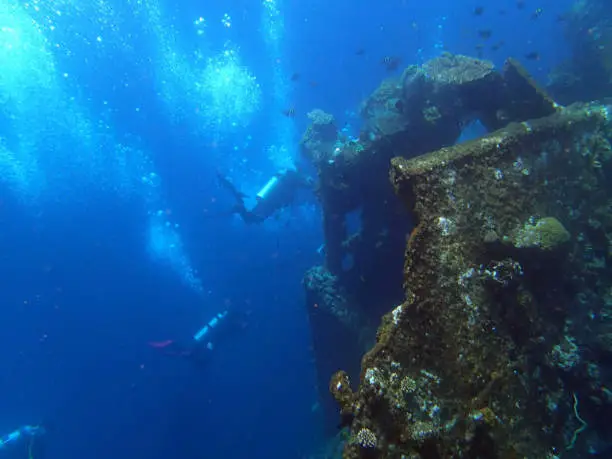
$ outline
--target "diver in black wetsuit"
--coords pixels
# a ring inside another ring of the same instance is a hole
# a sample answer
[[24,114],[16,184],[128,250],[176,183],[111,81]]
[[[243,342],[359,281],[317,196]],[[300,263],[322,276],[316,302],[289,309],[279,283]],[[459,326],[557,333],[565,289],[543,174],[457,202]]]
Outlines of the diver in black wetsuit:
[[25,425],[4,436],[0,437],[0,457],[10,459],[43,459],[44,451],[44,436],[47,430],[41,425]]
[[159,349],[167,355],[181,356],[199,365],[205,364],[208,360],[215,348],[215,343],[220,339],[222,335],[227,334],[236,329],[243,330],[247,327],[246,315],[233,310],[224,310],[214,315],[208,322],[195,333],[190,341],[186,344],[173,340],[169,340],[158,342],[149,342],[149,346]]
[[311,188],[313,184],[312,178],[303,176],[296,168],[288,168],[280,171],[273,176],[256,195],[256,203],[252,208],[248,209],[244,203],[246,196],[242,193],[231,183],[229,179],[218,172],[217,175],[220,182],[223,187],[229,190],[234,197],[236,202],[233,212],[238,214],[246,224],[260,223],[264,221],[281,208],[291,205],[297,193],[300,188]]

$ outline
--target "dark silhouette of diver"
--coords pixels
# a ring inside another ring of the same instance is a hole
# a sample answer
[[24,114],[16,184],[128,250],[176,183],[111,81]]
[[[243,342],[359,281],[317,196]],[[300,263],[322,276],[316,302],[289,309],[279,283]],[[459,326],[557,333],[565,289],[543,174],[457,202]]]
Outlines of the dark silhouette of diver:
[[306,177],[295,168],[290,168],[281,170],[268,180],[256,195],[256,203],[251,209],[247,208],[245,201],[246,195],[238,190],[230,180],[219,172],[217,172],[217,176],[222,187],[230,191],[236,202],[236,203],[231,213],[237,213],[243,220],[246,224],[254,224],[263,222],[278,210],[291,205],[297,193],[300,188],[311,188],[314,182],[310,177]]
[[47,429],[41,425],[24,425],[15,430],[10,433],[0,437],[0,457],[10,459],[44,459],[44,437]]
[[187,344],[173,340],[158,341],[147,343],[152,347],[158,349],[167,355],[184,357],[198,365],[202,365],[208,362],[217,341],[221,339],[223,335],[229,334],[233,331],[238,330],[244,330],[247,325],[245,314],[234,310],[223,310],[217,313],[202,327],[196,332]]

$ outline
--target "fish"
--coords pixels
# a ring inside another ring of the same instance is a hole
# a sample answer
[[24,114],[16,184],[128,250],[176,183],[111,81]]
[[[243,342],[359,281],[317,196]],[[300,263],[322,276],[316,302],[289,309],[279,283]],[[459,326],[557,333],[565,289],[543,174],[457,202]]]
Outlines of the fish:
[[487,39],[488,39],[492,36],[492,32],[493,33],[491,29],[482,29],[478,31],[478,33],[479,37],[486,40]]
[[521,10],[525,8],[525,1],[523,0],[517,0],[516,5],[517,9]]
[[540,54],[536,51],[532,51],[532,52],[525,54],[525,56],[524,57],[529,60],[540,60]]
[[399,67],[401,60],[400,58],[393,56],[384,56],[381,61],[381,62],[385,67],[388,72],[396,70]]
[[296,72],[291,75],[290,80],[293,82],[295,82],[299,80],[301,76],[300,73],[299,73]]
[[481,16],[484,12],[484,7],[482,6],[478,6],[474,8],[473,13],[476,16]]
[[366,53],[364,48],[359,48],[355,51],[355,55],[360,56],[366,55],[364,54]]
[[499,41],[491,46],[491,49],[492,51],[496,51],[500,49],[505,43],[504,41]]
[[286,117],[290,118],[294,118],[296,114],[296,111],[294,107],[289,107],[289,108],[283,111],[282,114]]

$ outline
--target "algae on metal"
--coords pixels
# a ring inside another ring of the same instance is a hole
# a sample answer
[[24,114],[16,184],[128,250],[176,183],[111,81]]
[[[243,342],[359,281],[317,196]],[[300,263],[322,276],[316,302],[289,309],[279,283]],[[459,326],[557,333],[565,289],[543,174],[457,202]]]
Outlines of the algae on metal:
[[[578,399],[585,410],[596,405],[601,412],[611,413],[610,382],[597,369],[598,361],[580,350],[610,341],[612,315],[601,314],[612,289],[612,166],[610,142],[612,135],[609,107],[594,104],[573,106],[545,118],[510,125],[482,138],[411,159],[393,158],[390,178],[397,193],[418,221],[409,239],[405,254],[404,286],[407,299],[383,318],[375,346],[363,357],[359,390],[351,393],[345,373],[334,376],[329,388],[340,405],[344,420],[351,428],[353,441],[347,442],[343,457],[417,458],[467,457],[490,458],[515,458],[580,457],[587,454],[586,437],[606,428],[605,423],[594,429],[595,419],[584,421],[577,412]],[[545,219],[564,229],[554,251],[508,243],[522,229]],[[355,439],[364,428],[376,435],[376,447],[365,448]]]

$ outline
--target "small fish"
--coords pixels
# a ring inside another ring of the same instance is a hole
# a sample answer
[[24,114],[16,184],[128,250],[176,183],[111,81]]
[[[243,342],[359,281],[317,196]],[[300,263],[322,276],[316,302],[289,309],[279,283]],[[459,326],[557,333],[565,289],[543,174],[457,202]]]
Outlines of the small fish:
[[493,51],[497,51],[498,50],[505,44],[504,41],[499,41],[491,46],[491,50]]
[[517,9],[521,10],[525,8],[525,1],[523,0],[517,0],[516,5]]
[[398,99],[394,105],[397,110],[401,113],[405,112],[404,111],[404,103],[400,98],[399,101]]
[[290,118],[294,118],[296,114],[296,111],[294,107],[290,107],[282,112],[284,116]]
[[355,51],[355,55],[360,56],[366,55],[365,54],[366,52],[364,48],[359,48]]
[[540,59],[540,55],[538,52],[534,51],[533,52],[527,53],[524,57],[529,60],[534,60],[539,61]]
[[531,14],[530,18],[533,20],[537,19],[542,15],[543,11],[543,9],[542,8],[538,8]]
[[478,31],[478,33],[479,37],[486,40],[490,38],[492,35],[492,30],[488,29],[482,29]]
[[297,82],[300,78],[301,77],[300,73],[299,73],[296,72],[291,75],[290,80],[293,82]]
[[475,46],[476,52],[479,59],[483,57],[483,53],[484,45],[480,44],[479,44]]
[[484,12],[484,7],[482,6],[478,6],[474,8],[473,13],[476,16],[481,16]]
[[382,58],[381,62],[385,67],[388,72],[396,70],[399,67],[401,60],[400,58],[392,56],[386,56]]

